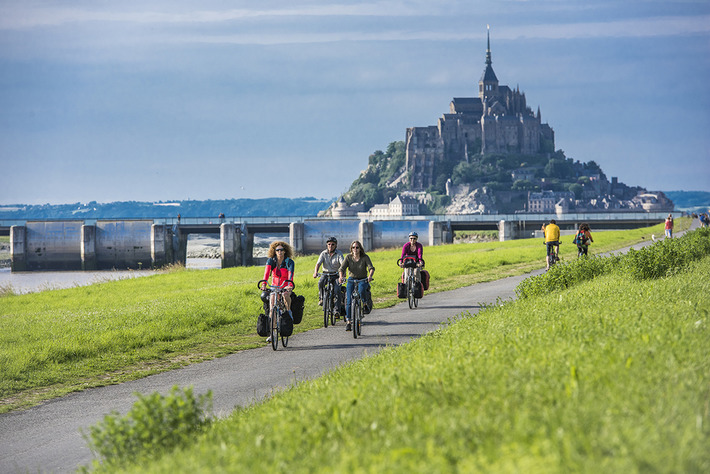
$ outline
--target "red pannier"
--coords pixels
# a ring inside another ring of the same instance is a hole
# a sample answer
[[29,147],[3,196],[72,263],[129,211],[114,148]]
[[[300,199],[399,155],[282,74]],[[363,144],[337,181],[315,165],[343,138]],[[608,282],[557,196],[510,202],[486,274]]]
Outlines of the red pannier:
[[429,272],[425,270],[421,270],[421,280],[423,287],[424,290],[429,290],[430,276]]

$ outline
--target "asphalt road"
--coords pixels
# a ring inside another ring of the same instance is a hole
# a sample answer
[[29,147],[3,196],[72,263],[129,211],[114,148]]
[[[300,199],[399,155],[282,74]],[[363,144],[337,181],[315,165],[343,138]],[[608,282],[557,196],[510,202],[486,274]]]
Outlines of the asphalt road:
[[[402,344],[433,330],[465,311],[475,314],[482,305],[515,298],[514,288],[526,277],[543,272],[539,270],[532,273],[445,292],[425,295],[417,309],[409,310],[406,301],[390,308],[375,310],[365,318],[361,337],[355,340],[340,321],[335,327],[323,328],[297,334],[290,338],[288,347],[273,351],[270,345],[122,384],[92,389],[66,396],[27,410],[0,415],[0,473],[33,472],[73,472],[79,466],[89,464],[93,457],[80,433],[113,411],[125,414],[136,401],[135,392],[146,394],[157,392],[167,394],[173,386],[193,386],[196,394],[212,390],[215,415],[226,416],[237,406],[244,406],[264,398],[274,391],[288,387],[296,381],[314,378],[349,361],[377,352],[384,347]],[[434,270],[432,284],[436,284]]]

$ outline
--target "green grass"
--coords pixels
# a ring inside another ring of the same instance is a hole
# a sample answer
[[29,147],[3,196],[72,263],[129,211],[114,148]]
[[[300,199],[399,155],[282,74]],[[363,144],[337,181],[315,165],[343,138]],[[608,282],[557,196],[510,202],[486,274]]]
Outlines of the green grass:
[[710,472],[710,257],[706,257],[667,277],[638,280],[619,273],[609,273],[563,291],[520,299],[460,319],[413,342],[349,364],[315,380],[303,382],[261,404],[237,410],[228,419],[217,421],[189,447],[179,448],[151,464],[145,461],[127,468],[127,472],[461,472],[531,473],[605,472]]
[[[89,286],[17,296],[8,291],[0,299],[0,412],[31,406],[41,401],[85,388],[121,382],[192,363],[263,345],[263,339],[255,334],[256,316],[262,309],[255,283],[264,275],[262,267],[199,271],[185,270]],[[539,238],[513,241],[426,247],[425,257],[432,279],[430,292],[441,291],[527,272],[543,266],[544,248]],[[390,249],[370,253],[376,268],[373,296],[377,308],[396,304],[395,285],[401,271],[395,264],[400,250]],[[312,278],[316,256],[296,258],[296,292],[306,295],[306,312],[302,324],[296,327],[297,332],[319,327],[323,322],[316,301],[317,281]],[[614,232],[595,233],[594,253],[618,248],[662,232],[660,225],[651,228]],[[562,245],[562,259],[575,259],[573,245],[569,242]]]

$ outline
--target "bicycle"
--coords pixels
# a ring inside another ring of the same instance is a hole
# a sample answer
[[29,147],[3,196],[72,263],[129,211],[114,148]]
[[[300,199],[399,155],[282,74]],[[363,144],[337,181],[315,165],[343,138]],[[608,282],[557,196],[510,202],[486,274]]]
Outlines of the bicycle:
[[338,273],[336,272],[325,272],[317,274],[319,277],[323,275],[328,277],[327,282],[323,291],[322,299],[323,307],[324,327],[328,328],[329,321],[334,327],[336,318],[339,318],[339,300],[338,293],[340,290],[340,285],[335,283],[337,279]]
[[351,279],[354,284],[351,300],[351,310],[350,312],[353,337],[356,339],[361,335],[361,330],[363,314],[362,299],[358,289],[360,282],[367,281],[367,277],[363,279]]
[[[267,310],[267,302],[264,303],[264,308],[269,317],[269,323],[271,344],[274,351],[278,348],[279,336],[285,349],[288,344],[288,336],[281,336],[281,327],[283,315],[288,313],[283,299],[279,296],[287,289],[281,286],[268,285],[269,291],[269,307]],[[296,287],[292,280],[286,280],[284,283],[292,285],[288,288],[292,290]],[[259,289],[263,289],[262,284],[264,283],[268,284],[268,280],[260,280],[257,285]]]
[[[559,245],[562,243],[556,243],[555,245],[551,245],[548,251],[547,259],[548,265],[548,269],[552,267],[556,263],[560,261],[559,254]],[[545,242],[546,247],[547,246],[548,242]]]
[[398,266],[404,264],[405,271],[407,274],[405,283],[407,287],[407,298],[410,310],[418,307],[418,299],[415,292],[416,280],[414,268],[417,267],[419,262],[424,266],[424,260],[413,257],[405,257],[404,259],[400,258],[397,262]]

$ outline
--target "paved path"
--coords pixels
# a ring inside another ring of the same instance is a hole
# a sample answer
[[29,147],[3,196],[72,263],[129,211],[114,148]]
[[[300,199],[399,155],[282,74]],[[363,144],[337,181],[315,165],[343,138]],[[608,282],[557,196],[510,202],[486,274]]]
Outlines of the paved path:
[[525,277],[543,272],[539,270],[532,273],[445,292],[425,295],[417,309],[410,310],[405,302],[390,308],[376,310],[366,317],[361,338],[354,339],[341,322],[334,327],[313,330],[292,336],[287,349],[272,350],[270,345],[122,384],[88,390],[63,397],[24,411],[0,415],[0,473],[28,472],[73,472],[77,466],[91,463],[92,456],[79,431],[95,424],[113,410],[126,414],[136,400],[134,392],[148,394],[156,391],[167,394],[173,386],[186,387],[192,385],[196,394],[212,390],[215,414],[225,416],[236,406],[247,405],[297,381],[314,378],[344,363],[378,351],[385,347],[405,343],[436,328],[465,311],[475,314],[483,305],[514,298],[514,289]]

